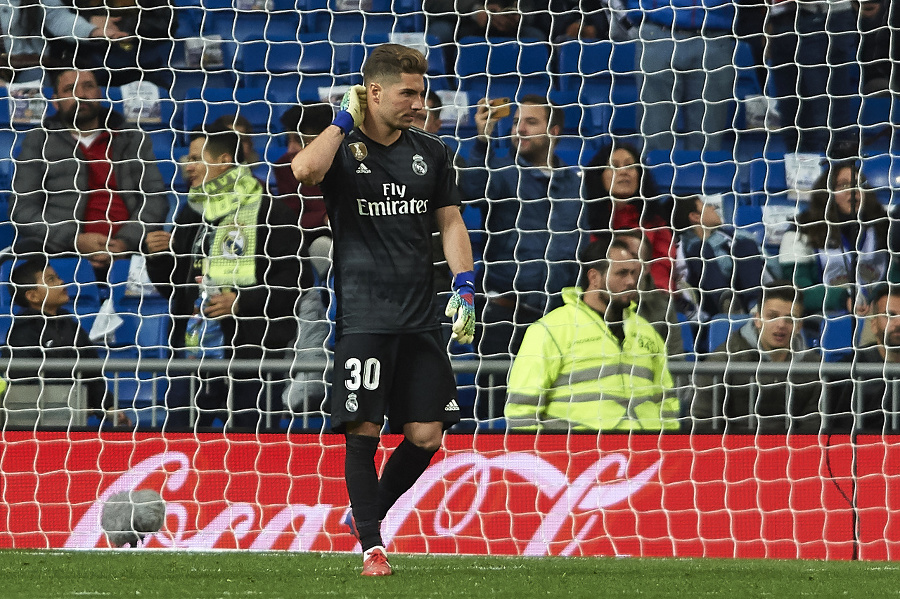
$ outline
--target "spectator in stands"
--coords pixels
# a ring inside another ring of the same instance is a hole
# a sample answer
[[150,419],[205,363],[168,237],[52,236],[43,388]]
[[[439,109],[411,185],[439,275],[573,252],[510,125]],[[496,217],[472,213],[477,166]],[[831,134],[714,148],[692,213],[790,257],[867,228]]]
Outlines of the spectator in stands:
[[5,51],[2,61],[12,69],[14,82],[41,81],[43,77],[41,66],[48,67],[73,66],[72,56],[63,56],[58,46],[50,46],[55,41],[82,45],[82,50],[90,47],[83,42],[96,39],[118,40],[128,36],[118,26],[118,18],[108,18],[105,14],[84,18],[60,0],[0,0],[0,37]]
[[[671,150],[676,147],[676,137],[682,140],[682,150],[723,150],[725,134],[731,126],[730,105],[733,100],[736,72],[733,63],[735,44],[734,32],[735,8],[733,0],[626,0],[630,21],[637,24],[639,42],[636,46],[636,77],[640,99],[637,129],[645,140],[644,151]],[[683,125],[682,132],[676,136],[676,105]]]
[[243,164],[247,165],[255,177],[265,186],[269,186],[269,168],[256,150],[253,143],[253,128],[251,122],[245,117],[233,114],[223,116],[215,120],[213,125],[217,127],[222,127],[234,130],[239,134],[242,146]]
[[758,303],[765,263],[760,247],[754,239],[724,224],[718,208],[695,195],[676,199],[673,219],[675,227],[679,232],[680,255],[683,259],[688,288],[699,293],[700,318],[706,319],[718,313],[737,314],[749,314],[754,306]]
[[[14,268],[10,277],[14,303],[21,308],[12,321],[4,354],[15,362],[17,358],[52,359],[65,359],[74,362],[80,359],[99,359],[97,349],[75,317],[62,307],[70,301],[66,285],[60,278],[45,256],[39,255],[27,259]],[[132,424],[123,411],[115,410],[114,398],[108,394],[106,382],[103,377],[83,376],[82,380],[86,389],[87,407],[95,412],[102,421],[106,417],[114,426],[127,426]],[[71,386],[75,378],[74,371],[69,379],[61,378],[56,375],[33,372],[30,376],[49,384]],[[24,383],[13,382],[13,389]]]
[[166,190],[154,156],[150,139],[141,131],[125,127],[125,117],[100,105],[101,91],[91,71],[62,70],[55,79],[53,103],[57,111],[56,115],[45,120],[42,128],[30,131],[25,137],[20,154],[16,159],[10,217],[16,229],[15,251],[56,253],[75,252],[86,256],[98,271],[107,268],[112,256],[138,250],[147,232],[160,229],[169,208]]
[[585,196],[588,203],[588,224],[593,235],[608,231],[642,230],[652,250],[650,271],[657,289],[673,290],[672,271],[675,254],[673,235],[669,222],[670,208],[660,200],[656,184],[652,176],[642,164],[638,150],[629,144],[618,142],[601,149],[591,161],[584,175]]
[[[900,394],[892,382],[899,377],[893,376],[853,376],[856,385],[845,384],[831,392],[835,402],[831,413],[838,415],[833,422],[837,429],[848,431],[855,425],[855,431],[879,433],[889,430],[896,432],[898,427],[888,417],[900,414]],[[874,343],[858,349],[843,361],[858,364],[876,364],[885,365],[900,364],[900,285],[883,283],[876,286],[871,293],[868,315],[874,335]]]
[[96,40],[75,49],[78,67],[89,69],[102,69],[109,75],[108,86],[118,86],[138,80],[150,81],[163,88],[170,88],[172,81],[172,72],[170,62],[175,35],[178,28],[178,12],[169,0],[73,0],[78,14],[93,21],[103,22],[108,14],[115,25],[127,38],[108,43],[103,40]]
[[729,336],[708,358],[708,362],[723,363],[723,376],[698,377],[697,390],[691,409],[694,432],[714,430],[714,416],[725,415],[725,432],[794,433],[813,433],[819,430],[819,401],[821,390],[818,373],[799,373],[794,368],[787,373],[767,374],[729,370],[729,364],[738,367],[763,363],[802,364],[818,364],[821,358],[816,351],[808,348],[799,332],[802,313],[801,292],[786,282],[776,282],[764,289],[757,315]]
[[887,246],[889,222],[886,212],[872,190],[868,188],[854,161],[832,162],[815,184],[807,210],[797,217],[795,230],[787,232],[782,240],[779,257],[783,277],[792,279],[795,285],[804,291],[804,304],[808,314],[819,314],[830,311],[852,311],[855,303],[859,311],[865,310],[866,289],[886,279],[890,262],[890,253]]
[[608,244],[593,242],[583,253],[580,287],[567,288],[563,293],[565,305],[551,312],[529,327],[511,370],[505,415],[511,428],[547,431],[591,430],[646,430],[677,429],[680,410],[668,368],[664,342],[657,332],[636,312],[637,286],[641,268],[640,261],[620,239]]
[[[482,320],[483,327],[479,348],[484,357],[508,356],[517,352],[526,327],[560,302],[560,291],[575,282],[578,275],[578,264],[573,258],[586,243],[586,222],[581,197],[581,179],[575,169],[563,163],[554,152],[555,143],[563,128],[563,112],[543,97],[528,94],[521,99],[514,116],[509,155],[500,155],[490,144],[496,121],[496,108],[489,107],[485,98],[480,101],[475,117],[478,137],[460,177],[461,190],[483,214],[485,231],[483,288],[487,298]],[[477,408],[486,409],[483,401]]]
[[517,38],[522,39],[547,39],[547,34],[535,25],[536,11],[530,0],[423,0],[422,6],[426,16],[426,34],[436,37],[439,43],[445,48],[449,66],[455,63],[455,50],[450,50],[456,41],[468,36]]
[[[853,374],[853,383],[846,380],[830,385],[826,405],[829,416],[826,427],[833,432],[851,432],[881,433],[889,430],[896,432],[897,427],[892,425],[889,416],[900,413],[900,394],[896,393],[893,383],[895,376]],[[867,314],[874,334],[874,342],[847,355],[843,363],[887,365],[900,363],[900,285],[881,283],[872,290]]]
[[596,242],[608,244],[614,239],[627,245],[630,251],[640,259],[641,271],[638,284],[639,297],[637,301],[637,313],[651,324],[666,342],[666,349],[670,359],[684,354],[684,341],[679,324],[676,304],[670,292],[656,288],[648,266],[651,260],[651,247],[643,233],[638,229],[597,236]]
[[[891,31],[888,25],[889,10],[890,6],[888,0],[872,0],[859,3],[859,23],[861,34],[859,54],[859,61],[862,72],[863,82],[863,94],[872,94],[886,91],[890,88],[891,66],[890,56],[891,44]],[[889,115],[885,114],[883,120],[888,121]]]
[[539,25],[543,31],[548,31],[551,41],[578,40],[593,40],[608,39],[610,35],[610,27],[606,14],[605,6],[609,4],[607,0],[550,0],[548,12],[540,13],[540,21]]
[[282,201],[299,216],[299,222],[303,235],[303,254],[308,255],[321,280],[326,280],[331,263],[331,255],[332,239],[327,214],[321,191],[318,186],[304,186],[294,177],[291,167],[291,162],[298,152],[330,125],[334,115],[332,107],[328,104],[303,104],[289,109],[281,118],[281,123],[288,135],[288,143],[287,152],[276,161],[273,171],[279,195]]
[[[211,126],[192,135],[187,170],[191,186],[187,205],[176,218],[174,233],[159,231],[147,235],[147,272],[160,293],[169,298],[174,324],[171,338],[176,349],[184,347],[188,319],[202,310],[201,317],[215,320],[221,327],[226,358],[260,360],[284,357],[296,334],[294,311],[301,283],[299,251],[300,237],[295,218],[286,207],[267,197],[261,184],[243,163],[239,136],[228,128]],[[227,377],[205,378],[195,401],[201,411],[197,424],[209,427],[218,416],[232,428],[255,431],[260,423],[260,413],[264,409],[262,380],[240,372]],[[186,387],[173,382],[168,399],[170,425],[187,424],[186,413],[175,409],[189,406]],[[216,289],[204,305],[195,309],[202,285]],[[303,288],[311,283],[304,274]]]
[[772,0],[767,25],[770,74],[778,100],[778,108],[788,151],[819,153],[827,149],[828,155],[835,158],[859,155],[857,122],[858,112],[854,107],[853,97],[859,88],[857,54],[859,47],[857,19],[852,3],[845,0],[825,0],[813,2],[794,2]]
[[426,98],[424,110],[417,111],[414,116],[414,126],[429,133],[437,134],[442,125],[441,114],[442,102],[439,96],[433,91],[428,91]]

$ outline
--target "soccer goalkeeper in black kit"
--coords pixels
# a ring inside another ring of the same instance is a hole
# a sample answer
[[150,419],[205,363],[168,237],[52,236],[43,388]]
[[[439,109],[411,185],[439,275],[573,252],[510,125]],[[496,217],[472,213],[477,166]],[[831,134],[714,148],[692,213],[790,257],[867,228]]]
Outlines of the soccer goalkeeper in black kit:
[[[433,290],[431,230],[435,221],[442,235],[443,250],[453,275],[453,294],[444,313],[453,318],[453,337],[461,343],[471,343],[475,328],[473,260],[469,237],[459,212],[460,199],[448,148],[435,136],[411,127],[418,112],[424,109],[426,59],[418,50],[387,43],[374,49],[363,67],[364,85],[349,89],[332,124],[291,161],[295,177],[304,184],[321,185],[334,237],[335,290],[337,297],[337,337],[331,419],[333,430],[346,433],[345,478],[353,514],[346,520],[363,547],[363,576],[391,575],[379,527],[388,510],[427,468],[441,444],[444,428],[459,420],[455,381],[440,330],[439,314]],[[379,480],[374,460],[386,415],[394,432],[402,431],[405,437],[389,459]]]

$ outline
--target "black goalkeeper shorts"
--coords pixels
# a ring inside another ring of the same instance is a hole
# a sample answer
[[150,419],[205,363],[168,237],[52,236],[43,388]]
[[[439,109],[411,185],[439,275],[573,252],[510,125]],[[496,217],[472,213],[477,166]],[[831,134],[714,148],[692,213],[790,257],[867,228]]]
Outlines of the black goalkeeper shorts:
[[336,343],[335,352],[331,422],[332,430],[343,433],[346,422],[372,422],[380,425],[388,415],[391,432],[401,433],[404,424],[411,422],[443,422],[446,429],[460,420],[456,384],[448,355],[438,330],[419,333],[393,335],[383,334],[353,334],[344,336]]

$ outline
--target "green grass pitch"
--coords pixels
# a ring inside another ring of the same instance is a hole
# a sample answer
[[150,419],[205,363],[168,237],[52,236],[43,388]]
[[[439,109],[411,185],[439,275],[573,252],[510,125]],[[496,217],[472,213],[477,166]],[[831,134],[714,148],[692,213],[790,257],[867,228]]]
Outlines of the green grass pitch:
[[354,599],[379,598],[479,598],[582,597],[594,599],[613,597],[676,597],[681,598],[712,597],[828,598],[833,597],[900,597],[900,564],[877,562],[836,562],[768,560],[467,557],[391,555],[395,576],[372,580],[359,576],[361,561],[359,555],[273,552],[263,553],[240,552],[92,551],[0,551],[0,598],[7,599],[109,597],[178,598],[266,598],[345,597]]

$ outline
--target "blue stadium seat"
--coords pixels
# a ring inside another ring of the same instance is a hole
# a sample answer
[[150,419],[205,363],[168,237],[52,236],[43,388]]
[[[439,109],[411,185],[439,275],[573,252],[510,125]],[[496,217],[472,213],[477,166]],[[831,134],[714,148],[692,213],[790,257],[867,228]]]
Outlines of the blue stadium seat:
[[521,40],[506,38],[494,38],[487,42],[483,38],[467,37],[459,41],[456,71],[462,89],[470,93],[470,104],[483,97],[497,98],[502,97],[518,98],[531,93],[546,96],[550,89],[550,77],[548,73],[550,56],[548,44],[539,41]]
[[728,193],[734,191],[737,186],[737,165],[732,152],[707,152],[676,150],[656,150],[648,153],[647,158],[648,167],[664,192],[669,191],[676,195]]
[[880,154],[863,159],[862,172],[869,184],[875,191],[880,201],[885,204],[893,204],[894,190],[900,189],[900,157],[889,154]]
[[702,346],[707,353],[713,352],[721,345],[725,342],[730,334],[738,330],[748,322],[752,317],[743,315],[716,314],[707,322],[701,324],[700,340],[702,340]]
[[583,166],[588,164],[600,148],[600,143],[596,138],[584,137],[576,135],[563,135],[557,139],[555,147],[555,152],[565,164],[572,166]]
[[[854,346],[853,341],[854,317],[846,313],[839,313],[835,314],[829,314],[822,320],[821,333],[819,344],[823,359],[827,362],[835,362],[839,361],[852,351]],[[862,331],[862,320],[859,319],[856,333],[858,341]]]
[[571,90],[551,90],[549,96],[551,102],[564,111],[564,123],[563,134],[584,136],[593,138],[608,132],[604,122],[599,122],[595,120],[596,115],[595,111],[581,103],[578,92]]
[[590,42],[576,40],[559,43],[556,47],[556,59],[554,71],[559,89],[571,91],[581,91],[587,80],[604,80],[606,88],[611,81],[610,66],[613,47],[613,43],[608,41]]
[[183,107],[184,129],[187,135],[197,126],[210,123],[220,117],[231,114],[235,114],[245,117],[251,123],[254,132],[263,133],[267,131],[272,119],[272,106],[265,99],[265,91],[260,88],[239,88],[237,89],[196,89],[188,91]]
[[298,99],[305,100],[318,99],[318,88],[355,83],[356,79],[347,75],[349,63],[350,47],[332,44],[325,35],[318,34],[300,34],[299,41],[269,42],[250,42],[243,44],[238,59],[238,64],[243,73],[243,86],[271,89],[270,97],[292,96],[294,104]]
[[270,12],[258,10],[254,10],[231,13],[223,13],[214,20],[213,32],[222,35],[223,39],[233,39],[239,42],[259,40],[296,40],[300,29],[301,15],[295,11],[286,11]]
[[749,167],[750,179],[750,192],[777,193],[784,192],[787,188],[784,160],[769,159],[759,157],[752,160]]

